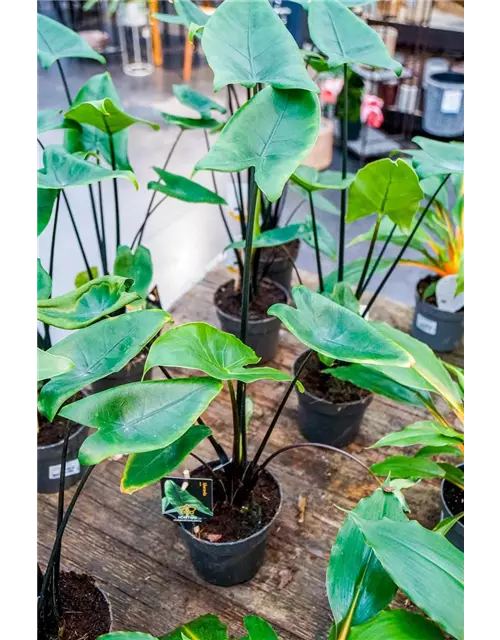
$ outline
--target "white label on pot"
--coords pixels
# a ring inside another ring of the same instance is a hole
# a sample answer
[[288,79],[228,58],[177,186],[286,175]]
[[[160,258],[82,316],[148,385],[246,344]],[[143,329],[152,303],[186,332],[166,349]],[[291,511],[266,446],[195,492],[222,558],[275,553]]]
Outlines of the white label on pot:
[[[81,467],[78,459],[77,459],[67,461],[66,466],[66,477],[71,476],[80,473]],[[49,479],[60,479],[61,465],[59,464],[57,465],[51,465],[49,468]]]
[[464,307],[464,294],[463,292],[458,295],[454,295],[457,287],[457,275],[453,274],[440,278],[436,286],[436,293],[437,305],[439,309],[447,312],[454,313],[458,311]]
[[416,326],[423,332],[429,335],[436,335],[437,331],[437,322],[428,318],[424,316],[417,312],[416,319]]
[[454,89],[444,90],[441,103],[441,113],[450,114],[455,114],[459,113],[461,108],[462,103],[463,91]]

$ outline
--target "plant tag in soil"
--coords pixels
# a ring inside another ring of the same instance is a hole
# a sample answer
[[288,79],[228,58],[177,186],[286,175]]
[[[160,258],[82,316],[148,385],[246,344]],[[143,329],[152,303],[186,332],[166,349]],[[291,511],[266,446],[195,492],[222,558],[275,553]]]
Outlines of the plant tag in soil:
[[161,480],[162,504],[162,511],[163,515],[175,522],[186,524],[194,524],[199,523],[209,518],[213,515],[213,479],[203,478],[190,478],[166,477]]
[[[65,474],[67,478],[68,477],[80,473],[80,464],[78,459],[66,461],[66,470]],[[61,464],[49,466],[48,475],[49,473],[49,479],[53,480],[60,478],[61,468]]]
[[454,274],[445,276],[439,279],[436,286],[436,293],[437,305],[439,309],[453,313],[457,312],[464,307],[464,294],[463,292],[457,295],[455,293],[457,286],[457,275]]

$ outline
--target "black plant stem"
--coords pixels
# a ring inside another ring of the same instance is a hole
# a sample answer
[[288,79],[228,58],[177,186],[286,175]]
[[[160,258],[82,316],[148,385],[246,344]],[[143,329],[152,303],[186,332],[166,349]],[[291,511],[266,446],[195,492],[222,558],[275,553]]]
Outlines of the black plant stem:
[[[67,424],[66,426],[61,457],[60,473],[58,497],[57,522],[56,533],[61,525],[64,514],[65,490],[66,468],[67,454],[70,432],[69,426]],[[54,563],[53,576],[53,586],[56,606],[59,600],[59,584],[60,568],[61,544]]]
[[238,405],[236,396],[234,386],[231,380],[227,381],[232,410],[233,428],[233,452],[232,456],[233,460],[239,460],[241,456],[242,445],[241,440],[241,434],[245,427],[244,423],[240,426],[240,418],[238,410]]
[[439,192],[449,178],[451,174],[447,174],[428,202],[417,221],[414,227],[394,261],[370,299],[362,315],[363,317],[367,314],[389,278],[400,261],[406,250],[424,219],[427,212],[430,208]]
[[92,472],[95,467],[94,465],[88,467],[84,473],[67,508],[57,533],[47,565],[42,586],[40,592],[40,597],[38,603],[38,610],[42,610],[45,595],[52,572],[54,564],[59,553],[62,537],[79,496]]
[[229,85],[230,90],[232,90],[234,100],[236,104],[237,109],[241,108],[240,107],[240,105],[235,87],[234,85]]
[[288,260],[289,260],[296,275],[299,283],[301,285],[303,285],[303,283],[299,272],[295,262],[293,258],[288,250],[285,245],[282,245],[282,250],[286,253]]
[[[116,249],[120,246],[121,242],[120,223],[119,198],[118,193],[118,186],[117,179],[113,177],[113,187],[115,207],[115,214],[116,236]],[[106,121],[105,121],[108,137],[110,149],[110,153],[111,165],[114,172],[116,169],[116,159],[114,143],[112,134]]]
[[105,259],[103,249],[103,242],[99,226],[96,204],[94,195],[92,185],[88,185],[94,224],[99,251],[100,254],[103,274],[105,270]]
[[67,101],[70,107],[72,104],[72,99],[67,82],[60,60],[57,60],[56,62],[62,81]]
[[301,201],[292,211],[291,213],[285,222],[285,225],[283,226],[287,226],[290,222],[298,210],[304,203],[306,201]]
[[77,225],[72,212],[68,199],[64,190],[61,191],[61,192],[65,202],[75,234],[82,256],[88,275],[90,281],[93,279],[93,274],[84,249],[82,241],[79,234]]
[[[212,434],[208,438],[214,449],[220,461],[221,465],[226,465],[230,460],[222,446],[218,442]],[[171,375],[166,367],[160,365],[159,367],[162,372],[167,379],[173,379],[173,376]],[[206,425],[200,416],[197,420],[197,423],[201,426],[206,426]]]
[[57,228],[59,211],[61,191],[60,190],[57,196],[54,218],[52,234],[50,254],[49,265],[49,273],[51,280],[53,277],[54,268],[55,252],[55,245]]
[[169,196],[165,195],[149,212],[145,218],[142,224],[138,230],[132,242],[131,246],[132,250],[137,240],[137,244],[140,245],[144,234],[147,223],[152,215]]
[[[347,148],[348,126],[348,66],[344,63],[344,85],[343,87],[344,97],[342,125],[342,178],[345,179],[347,175]],[[341,210],[339,236],[338,280],[338,282],[342,282],[344,273],[345,251],[345,233],[347,209],[347,189],[341,190]]]
[[240,201],[238,191],[236,184],[235,177],[234,179],[234,175],[231,171],[230,176],[237,205],[239,211],[242,211],[243,207],[242,203]]
[[321,256],[319,246],[317,231],[316,218],[312,194],[312,192],[309,192],[309,200],[313,232],[315,252],[318,275],[319,285],[319,292],[323,294],[324,288],[324,284],[321,263]]
[[379,264],[388,246],[397,227],[395,223],[394,225],[385,241],[383,246],[369,274],[363,285],[360,296],[365,292],[372,278],[376,272]]
[[219,483],[223,490],[227,502],[228,498],[226,489],[221,479],[217,477],[215,473],[213,468],[205,461],[200,457],[192,452],[189,454],[201,464],[203,468],[207,469],[209,473],[215,481]]
[[374,249],[377,239],[381,221],[382,218],[381,215],[377,215],[377,220],[374,229],[365,261],[360,279],[358,283],[355,295],[359,300],[362,292],[365,279],[372,257]]
[[[102,184],[99,180],[98,185],[98,193],[100,216],[101,223],[102,245],[102,251],[103,271],[104,275],[108,275],[107,251],[106,232],[105,228],[104,209],[102,188]],[[97,164],[100,164],[100,158],[97,159]]]
[[236,178],[238,183],[239,203],[240,209],[239,214],[239,218],[241,230],[242,238],[244,240],[246,239],[247,231],[247,226],[245,220],[244,203],[242,187],[241,177],[240,173],[236,173]]

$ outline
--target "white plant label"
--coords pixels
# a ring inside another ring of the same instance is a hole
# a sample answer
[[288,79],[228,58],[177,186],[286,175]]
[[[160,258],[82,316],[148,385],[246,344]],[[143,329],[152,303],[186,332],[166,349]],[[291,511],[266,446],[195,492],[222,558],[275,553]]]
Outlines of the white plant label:
[[436,335],[437,331],[437,322],[424,316],[417,312],[416,319],[416,325],[418,329],[425,333],[429,335]]
[[446,114],[458,114],[460,111],[462,103],[463,94],[462,90],[450,89],[444,91],[442,96],[441,107],[440,112]]
[[464,307],[464,292],[460,293],[456,297],[455,293],[457,285],[457,275],[453,274],[442,277],[437,283],[436,290],[437,305],[440,310],[446,311],[454,313]]
[[[78,459],[66,461],[66,477],[68,477],[80,473],[81,467]],[[49,466],[49,479],[53,480],[60,478],[61,464]]]

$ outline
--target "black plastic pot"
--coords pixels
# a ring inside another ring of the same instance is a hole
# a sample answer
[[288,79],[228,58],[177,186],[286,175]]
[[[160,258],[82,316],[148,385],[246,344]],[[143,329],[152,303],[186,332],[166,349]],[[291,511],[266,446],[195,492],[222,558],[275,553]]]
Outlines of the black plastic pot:
[[[180,527],[181,535],[187,547],[195,570],[204,581],[219,586],[231,586],[243,583],[252,579],[263,564],[268,538],[281,510],[282,502],[282,495],[280,485],[273,476],[281,496],[279,506],[272,520],[263,528],[247,538],[233,542],[214,543],[200,539],[191,534],[189,530]],[[218,463],[209,463],[213,466]]]
[[[38,493],[54,493],[58,492],[63,444],[63,440],[50,445],[38,446],[37,451],[38,464],[37,481],[37,489]],[[88,435],[88,428],[84,426],[80,426],[69,438],[67,455],[65,488],[69,488],[79,481],[85,469],[80,464],[78,460],[78,453],[81,445]]]
[[423,342],[437,352],[451,352],[460,341],[463,335],[464,329],[464,312],[460,311],[454,313],[441,310],[437,307],[421,300],[417,291],[415,312],[411,330],[411,335]]
[[[457,548],[462,551],[464,551],[464,524],[459,520],[450,530],[446,535],[449,541]],[[455,515],[450,510],[445,500],[444,493],[444,489],[448,481],[444,479],[441,483],[441,489],[440,491],[442,508],[441,515],[441,520]],[[457,465],[459,468],[464,469],[464,463]]]
[[[306,391],[301,393],[297,388],[298,400],[298,418],[299,430],[306,440],[338,447],[344,447],[351,443],[358,435],[365,412],[374,397],[372,393],[357,401],[345,403],[335,404],[320,398]],[[308,350],[299,356],[294,363],[293,368],[294,376]]]
[[[268,318],[257,320],[248,320],[248,327],[246,344],[251,347],[262,360],[263,363],[274,359],[277,351],[279,340],[279,334],[281,326],[281,321],[276,317],[269,316]],[[215,305],[217,315],[221,330],[240,338],[241,334],[241,322],[240,318],[228,314]],[[288,298],[288,291],[280,283],[274,282],[285,294],[286,301]]]
[[[259,270],[261,274],[279,284],[289,292],[290,290],[293,271],[293,264],[289,258],[282,257],[272,260],[268,266],[264,257],[261,257],[261,265]],[[300,248],[300,244],[298,241],[295,246],[286,245],[287,250],[289,250],[292,259],[296,260]]]
[[[93,383],[90,388],[91,393],[95,393],[124,384],[136,382],[141,382],[145,363],[147,355],[141,352],[140,357],[136,357],[132,362],[121,370]],[[146,374],[144,379],[148,380],[152,378],[152,369]]]

